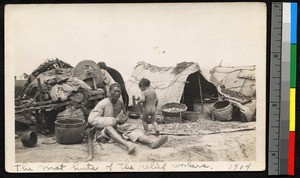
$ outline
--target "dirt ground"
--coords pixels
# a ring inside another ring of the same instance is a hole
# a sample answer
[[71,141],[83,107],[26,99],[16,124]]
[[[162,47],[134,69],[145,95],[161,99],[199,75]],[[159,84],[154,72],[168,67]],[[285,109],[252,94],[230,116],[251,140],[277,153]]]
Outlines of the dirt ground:
[[[159,148],[153,149],[145,145],[136,143],[136,150],[134,154],[128,155],[125,148],[116,143],[107,143],[99,145],[97,141],[93,141],[93,161],[122,161],[126,160],[139,162],[160,161],[180,161],[188,159],[192,161],[254,161],[256,156],[256,122],[251,122],[245,123],[236,121],[224,122],[207,120],[203,118],[193,122],[188,122],[168,124],[159,124],[162,135],[168,135],[168,142]],[[82,162],[86,161],[87,155],[87,142],[85,139],[81,144],[67,145],[62,145],[57,143],[54,133],[46,136],[38,134],[38,142],[36,147],[31,148],[27,148],[22,145],[21,140],[22,132],[17,132],[18,137],[15,140],[15,144],[16,162],[37,163],[60,162],[73,162],[75,161]],[[141,120],[128,119],[128,123],[133,123],[137,124],[139,128],[142,128]],[[150,135],[154,138],[156,136]]]

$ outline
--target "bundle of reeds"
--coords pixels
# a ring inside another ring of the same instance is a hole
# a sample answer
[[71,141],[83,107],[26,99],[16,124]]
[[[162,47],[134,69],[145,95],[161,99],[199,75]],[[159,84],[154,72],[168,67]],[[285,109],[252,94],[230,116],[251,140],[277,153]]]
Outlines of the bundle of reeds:
[[179,62],[173,70],[172,73],[176,75],[180,73],[190,66],[194,64],[193,62],[181,62],[180,64]]

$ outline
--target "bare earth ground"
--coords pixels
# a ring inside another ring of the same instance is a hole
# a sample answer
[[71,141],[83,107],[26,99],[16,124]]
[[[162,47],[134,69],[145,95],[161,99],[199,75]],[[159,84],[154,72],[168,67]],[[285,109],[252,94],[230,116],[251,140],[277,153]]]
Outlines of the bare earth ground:
[[[256,122],[252,122],[246,123],[234,121],[228,122],[211,121],[203,118],[195,122],[191,122],[168,124],[159,124],[162,134],[167,134],[169,138],[168,142],[158,149],[152,149],[148,146],[136,143],[136,151],[133,155],[128,155],[126,149],[116,143],[108,143],[99,145],[97,142],[93,141],[93,161],[124,161],[126,160],[134,162],[165,161],[184,161],[188,160],[195,161],[254,161],[256,156]],[[54,135],[38,135],[38,143],[36,147],[32,148],[27,148],[23,146],[20,139],[22,133],[18,133],[19,137],[15,139],[15,144],[16,162],[25,163],[72,162],[82,162],[86,161],[87,153],[87,142],[85,139],[82,144],[66,145],[58,144]],[[137,120],[129,119],[128,123],[137,123],[139,128],[142,128],[141,120]],[[152,134],[151,137],[156,138]]]

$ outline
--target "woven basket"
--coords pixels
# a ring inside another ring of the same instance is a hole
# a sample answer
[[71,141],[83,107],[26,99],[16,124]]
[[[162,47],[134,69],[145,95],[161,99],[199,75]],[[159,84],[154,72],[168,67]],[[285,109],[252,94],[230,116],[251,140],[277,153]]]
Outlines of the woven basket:
[[[168,103],[166,104],[162,106],[161,105],[161,109],[163,116],[170,117],[181,117],[187,109],[187,106],[183,104],[179,103]],[[177,111],[170,111],[170,109],[171,109],[173,108]]]
[[213,107],[213,111],[214,119],[221,121],[227,121],[232,120],[232,112],[233,108],[230,101],[226,100],[222,100],[224,101],[218,101],[215,103],[214,103]]

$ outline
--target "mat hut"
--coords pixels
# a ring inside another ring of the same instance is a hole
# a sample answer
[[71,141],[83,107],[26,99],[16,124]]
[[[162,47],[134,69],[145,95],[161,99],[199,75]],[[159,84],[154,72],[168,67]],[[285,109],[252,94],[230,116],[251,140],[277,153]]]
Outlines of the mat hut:
[[[159,109],[163,104],[174,102],[187,104],[188,110],[193,111],[195,106],[201,103],[203,108],[203,103],[208,102],[213,102],[217,99],[218,95],[217,89],[213,84],[208,81],[202,73],[200,68],[198,64],[193,62],[185,62],[179,63],[174,67],[160,67],[156,66],[143,62],[138,62],[130,78],[126,83],[126,87],[129,97],[135,96],[139,97],[141,92],[138,86],[139,81],[143,78],[148,78],[151,82],[150,88],[151,87],[156,91],[159,100],[158,107]],[[129,106],[133,104],[133,102],[130,98]]]
[[211,75],[210,80],[215,86],[217,86],[221,84],[227,89],[238,92],[246,96],[253,97],[255,97],[256,93],[255,74],[255,66],[230,67],[219,66],[214,68],[210,71]]
[[[255,66],[230,67],[217,66],[210,71],[211,75],[210,80],[218,89],[220,91],[221,95],[228,99],[232,102],[237,102],[235,105],[237,108],[233,110],[233,119],[237,119],[246,122],[252,121],[256,120],[256,89],[255,70]],[[244,113],[239,108],[243,107]]]

